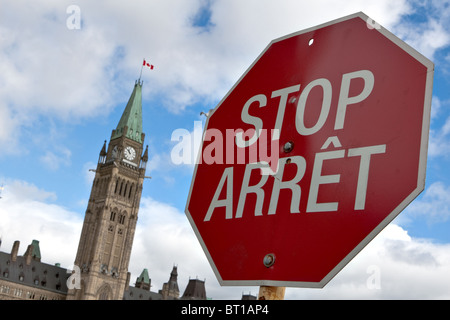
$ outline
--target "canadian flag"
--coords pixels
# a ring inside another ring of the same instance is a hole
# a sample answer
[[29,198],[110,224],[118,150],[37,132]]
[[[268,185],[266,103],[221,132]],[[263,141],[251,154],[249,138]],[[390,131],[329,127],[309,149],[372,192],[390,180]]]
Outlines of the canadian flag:
[[147,62],[146,61],[144,58],[143,62],[143,66],[147,66],[148,67],[152,70],[154,69],[154,65],[152,65]]

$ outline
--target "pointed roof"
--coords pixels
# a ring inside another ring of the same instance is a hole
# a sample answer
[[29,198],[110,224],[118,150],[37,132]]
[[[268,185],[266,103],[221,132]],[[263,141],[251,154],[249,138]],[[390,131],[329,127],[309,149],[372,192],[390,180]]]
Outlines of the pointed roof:
[[38,240],[32,240],[33,251],[32,252],[31,256],[36,259],[41,259],[41,255],[40,251],[39,242]]
[[144,153],[142,157],[142,161],[145,162],[149,161],[148,160],[148,145],[147,145]]
[[[130,97],[126,107],[117,126],[117,127],[112,136],[111,140],[124,136],[140,143],[143,143],[141,134],[143,133],[142,128],[142,96],[141,92],[142,86],[142,81],[136,81],[133,91]],[[126,131],[125,127],[129,128]]]
[[107,155],[106,148],[106,142],[107,142],[105,139],[104,144],[101,150],[100,155],[101,156],[105,156]]
[[173,280],[175,280],[176,282],[178,274],[177,271],[177,266],[174,265],[170,275],[170,280],[168,281]]
[[138,282],[148,284],[150,283],[150,279],[148,273],[148,271],[145,267],[142,272],[140,276],[138,277],[136,282]]
[[174,290],[179,291],[178,283],[177,282],[178,273],[177,272],[177,266],[173,266],[173,269],[170,275],[170,278],[168,283],[169,287],[169,290]]
[[189,282],[181,299],[184,300],[206,300],[206,298],[205,281],[202,281],[198,279],[189,279]]

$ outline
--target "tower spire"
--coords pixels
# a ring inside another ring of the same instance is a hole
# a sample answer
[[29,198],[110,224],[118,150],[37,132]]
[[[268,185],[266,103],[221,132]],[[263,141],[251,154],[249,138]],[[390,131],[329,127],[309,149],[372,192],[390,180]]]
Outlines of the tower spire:
[[112,133],[111,140],[124,136],[139,143],[143,143],[144,137],[142,129],[142,83],[140,80],[136,80],[134,88],[126,107],[116,128]]

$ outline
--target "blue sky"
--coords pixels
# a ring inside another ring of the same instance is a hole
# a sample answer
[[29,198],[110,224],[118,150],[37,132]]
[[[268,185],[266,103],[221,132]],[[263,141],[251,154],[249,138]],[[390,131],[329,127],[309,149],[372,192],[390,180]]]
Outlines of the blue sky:
[[[450,262],[450,32],[450,2],[425,0],[329,1],[215,0],[125,1],[35,1],[31,2],[0,0],[0,151],[0,184],[5,185],[0,203],[2,251],[9,251],[14,240],[21,240],[23,252],[32,239],[39,239],[44,260],[69,266],[73,262],[93,177],[88,170],[95,167],[101,147],[117,124],[139,74],[143,57],[155,66],[154,70],[143,69],[143,106],[145,141],[149,146],[149,163],[146,173],[153,178],[145,181],[137,234],[130,267],[133,280],[145,268],[149,268],[155,292],[167,281],[173,264],[178,264],[180,289],[183,291],[189,277],[206,278],[208,297],[239,299],[242,291],[256,293],[258,288],[220,288],[184,214],[184,209],[193,171],[193,165],[174,165],[169,158],[175,143],[170,136],[177,129],[194,130],[194,121],[206,121],[199,113],[214,108],[217,104],[272,39],[360,11],[365,13],[433,61],[435,66],[432,113],[426,187],[424,192],[323,290],[287,289],[286,298],[349,298],[361,296],[369,298],[448,298]],[[379,265],[382,282],[381,289],[367,290],[368,266]],[[79,8],[80,28],[70,29],[67,24],[73,12],[66,9],[74,4]],[[406,266],[424,280],[412,287],[408,272],[398,273]],[[348,283],[354,284],[354,290],[345,290]],[[425,265],[423,257],[429,257],[430,265]]]

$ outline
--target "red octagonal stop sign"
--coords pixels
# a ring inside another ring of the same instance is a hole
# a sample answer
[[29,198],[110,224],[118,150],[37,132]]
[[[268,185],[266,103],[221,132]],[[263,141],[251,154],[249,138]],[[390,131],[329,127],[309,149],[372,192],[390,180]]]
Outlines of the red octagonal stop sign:
[[268,46],[208,117],[199,158],[196,165],[186,207],[186,213],[221,285],[262,285],[312,287],[322,287],[336,274],[424,189],[434,64],[363,14],[359,13],[275,40]]

